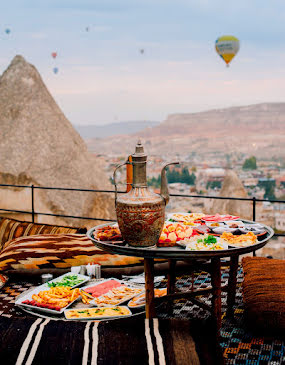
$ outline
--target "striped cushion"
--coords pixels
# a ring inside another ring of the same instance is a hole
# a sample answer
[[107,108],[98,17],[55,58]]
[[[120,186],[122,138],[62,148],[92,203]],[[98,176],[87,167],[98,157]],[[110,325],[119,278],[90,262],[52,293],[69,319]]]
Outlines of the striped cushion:
[[243,294],[248,320],[254,323],[255,327],[278,330],[276,329],[285,329],[285,260],[270,259],[261,257],[247,257],[242,260],[244,273]]
[[2,247],[6,242],[19,237],[23,236],[27,236],[39,234],[53,234],[74,233],[85,233],[86,229],[79,228],[73,227],[67,227],[52,225],[18,221],[13,219],[3,218],[0,222],[0,252]]
[[85,265],[89,263],[95,263],[100,264],[104,267],[112,267],[134,265],[142,263],[142,259],[131,257],[106,253],[98,248],[83,234],[63,234],[59,235],[37,235],[25,237],[21,237],[6,243],[0,255],[0,271],[10,270],[8,271],[44,269],[50,268],[65,269],[74,266]]

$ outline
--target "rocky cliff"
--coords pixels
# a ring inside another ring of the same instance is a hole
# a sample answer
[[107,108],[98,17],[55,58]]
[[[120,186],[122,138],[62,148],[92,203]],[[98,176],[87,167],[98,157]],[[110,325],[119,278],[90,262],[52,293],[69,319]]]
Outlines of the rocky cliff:
[[[22,56],[16,56],[0,79],[0,131],[1,135],[0,150],[0,183],[33,184],[39,186],[96,189],[102,189],[110,186],[101,166],[95,158],[90,155],[84,142],[60,109],[46,87],[40,75],[34,66],[26,62]],[[105,194],[81,192],[68,192],[53,190],[36,190],[35,196],[37,207],[53,213],[71,215],[92,216],[106,218],[113,216],[113,197]],[[10,209],[29,208],[24,201],[22,205],[20,200],[17,207],[10,207]],[[6,205],[5,194],[2,190],[1,199],[2,207]]]

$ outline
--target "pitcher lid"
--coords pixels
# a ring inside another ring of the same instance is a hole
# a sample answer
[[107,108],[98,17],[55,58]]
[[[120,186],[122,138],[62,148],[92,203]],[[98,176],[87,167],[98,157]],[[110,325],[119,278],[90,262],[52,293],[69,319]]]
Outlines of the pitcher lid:
[[134,158],[138,158],[147,157],[147,156],[144,152],[144,148],[142,144],[140,139],[139,139],[136,146],[135,151],[134,155],[133,153],[132,156]]

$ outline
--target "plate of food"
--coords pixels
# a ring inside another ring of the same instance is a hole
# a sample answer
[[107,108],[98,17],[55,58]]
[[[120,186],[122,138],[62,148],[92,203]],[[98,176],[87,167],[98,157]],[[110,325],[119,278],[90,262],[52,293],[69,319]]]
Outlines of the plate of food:
[[193,229],[190,227],[180,223],[176,222],[166,222],[163,227],[159,240],[157,244],[158,247],[169,247],[174,246],[181,240],[191,237],[193,233]]
[[79,286],[89,281],[91,277],[85,275],[77,274],[70,272],[69,272],[58,277],[45,283],[46,284],[48,288],[56,287],[60,286],[74,288]]
[[110,319],[124,317],[129,317],[133,314],[127,306],[114,306],[110,307],[106,307],[84,308],[80,308],[65,310],[64,313],[66,319],[71,320],[86,320],[91,319],[95,320]]
[[190,213],[180,212],[176,212],[174,213],[169,213],[167,217],[168,217],[168,220],[172,220],[178,222],[189,223],[193,223],[198,220],[199,220],[206,215],[203,213]]
[[98,283],[94,284],[83,288],[84,292],[86,292],[94,298],[88,303],[97,306],[106,306],[119,305],[131,299],[135,296],[142,293],[144,290],[144,288],[139,288],[134,286],[128,285],[116,279],[108,279]]
[[6,275],[0,274],[0,290],[3,286],[4,288],[4,286],[7,282],[8,281],[8,277]]
[[224,232],[236,233],[240,233],[239,229],[243,227],[244,227],[244,223],[241,221],[235,220],[237,221],[231,220],[230,221],[220,222],[205,222],[205,224],[210,230],[216,234],[221,234]]
[[217,213],[218,214],[212,215],[206,215],[200,219],[205,222],[223,222],[231,220],[236,220],[240,218],[238,216],[228,215],[221,215]]
[[241,233],[246,234],[244,233],[252,232],[257,236],[261,236],[267,233],[267,232],[264,226],[258,223],[254,223],[256,224],[244,224],[244,227],[240,228]]
[[218,222],[206,221],[205,224],[207,227],[211,229],[219,227],[224,227],[225,225],[225,223],[223,222]]
[[117,223],[113,223],[115,224],[107,224],[109,225],[104,224],[97,227],[96,228],[93,233],[93,237],[97,240],[99,241],[120,244],[124,243],[123,240],[122,236]]
[[221,241],[222,240],[229,245],[227,246],[239,248],[240,247],[247,247],[253,245],[257,243],[257,237],[253,232],[249,232],[245,234],[237,235],[233,235],[232,233],[228,232],[224,232],[220,237]]
[[201,235],[192,237],[189,239],[183,239],[185,240],[179,242],[179,246],[180,245],[186,249],[184,250],[195,251],[208,251],[223,250],[228,249],[228,247],[227,243],[223,241],[220,237],[212,236],[214,235],[204,234],[206,235]]
[[[143,293],[135,297],[128,302],[128,307],[130,308],[139,309],[137,308],[142,308],[144,307],[146,302],[145,297],[145,293]],[[156,298],[164,296],[167,294],[167,288],[162,288],[160,289],[154,289],[154,294]]]
[[45,284],[37,287],[25,294],[15,301],[15,305],[25,307],[29,309],[40,311],[53,314],[60,314],[74,302],[80,297],[80,292],[78,288],[72,289],[68,287],[59,287],[47,288]]

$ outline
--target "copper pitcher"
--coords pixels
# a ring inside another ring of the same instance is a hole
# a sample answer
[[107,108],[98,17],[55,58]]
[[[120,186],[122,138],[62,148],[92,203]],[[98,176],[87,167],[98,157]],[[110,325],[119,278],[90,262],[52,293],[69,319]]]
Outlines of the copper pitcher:
[[133,181],[131,190],[128,193],[117,195],[116,173],[117,169],[126,164],[130,163],[128,161],[116,167],[113,176],[115,187],[115,204],[118,224],[123,238],[130,246],[141,247],[152,247],[156,245],[161,233],[165,219],[165,207],[169,200],[169,195],[165,168],[172,164],[179,164],[179,162],[169,163],[162,168],[161,175],[161,187],[160,194],[156,194],[148,189],[146,172],[147,156],[144,152],[143,145],[138,141],[135,152],[132,156],[133,176]]

